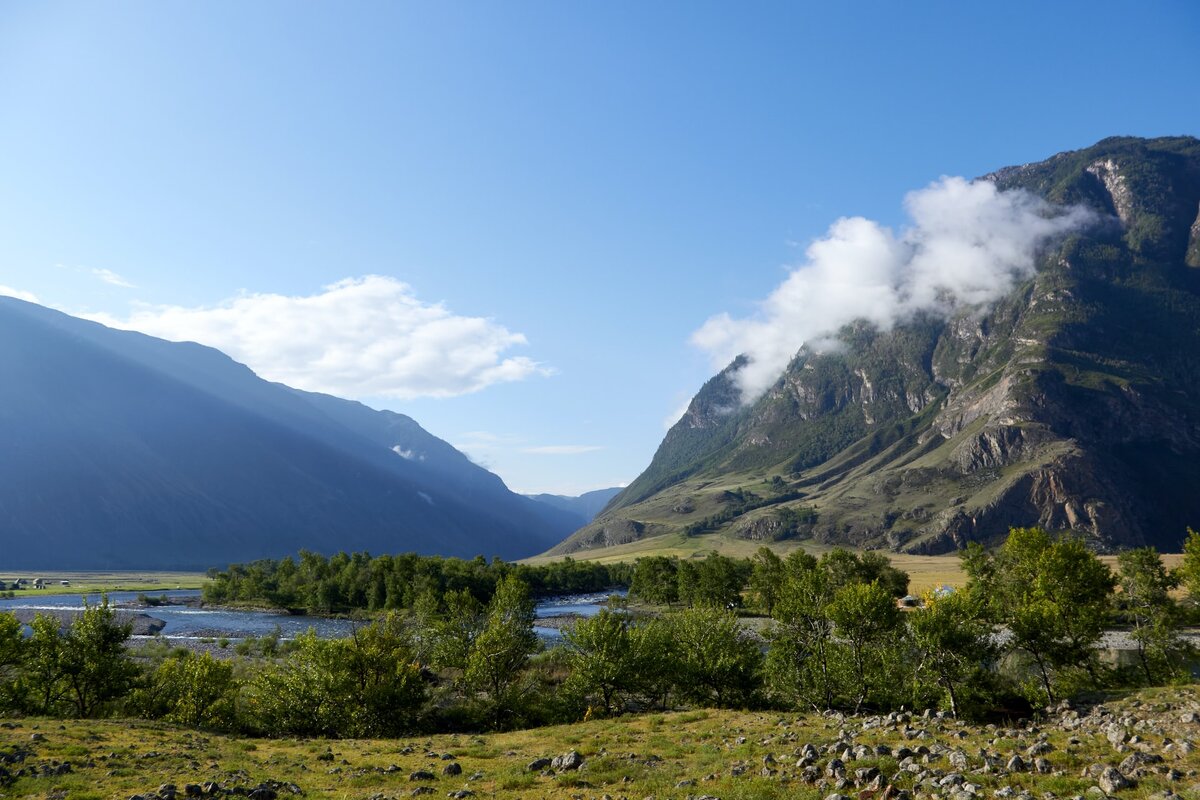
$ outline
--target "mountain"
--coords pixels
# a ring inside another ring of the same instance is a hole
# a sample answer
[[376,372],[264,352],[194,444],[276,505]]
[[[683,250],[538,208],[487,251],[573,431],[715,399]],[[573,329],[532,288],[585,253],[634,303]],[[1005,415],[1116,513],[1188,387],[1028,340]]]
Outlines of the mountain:
[[525,495],[533,500],[575,515],[579,520],[578,528],[589,522],[618,494],[623,490],[619,487],[591,491],[578,496],[569,496],[550,494]]
[[12,298],[0,297],[0,525],[0,560],[6,568],[77,569],[122,568],[193,569],[294,553],[301,548],[327,553],[348,550],[517,558],[542,551],[577,527],[577,517],[509,492],[503,482],[406,416],[261,380],[251,370],[211,348],[115,330]]
[[946,318],[919,315],[885,333],[863,322],[836,331],[839,347],[800,351],[769,392],[744,406],[733,378],[745,361],[736,361],[706,384],[660,445],[650,465],[596,520],[551,551],[564,553],[680,531],[764,540],[795,538],[923,553],[949,552],[973,541],[996,543],[1016,524],[1075,530],[1101,551],[1143,545],[1176,550],[1188,525],[1200,527],[1200,149],[1195,137],[1153,139],[1109,138],[1092,147],[984,176],[1002,189],[1023,188],[1055,203],[1089,205],[1104,221],[1044,248],[1035,275],[989,308],[965,310]]

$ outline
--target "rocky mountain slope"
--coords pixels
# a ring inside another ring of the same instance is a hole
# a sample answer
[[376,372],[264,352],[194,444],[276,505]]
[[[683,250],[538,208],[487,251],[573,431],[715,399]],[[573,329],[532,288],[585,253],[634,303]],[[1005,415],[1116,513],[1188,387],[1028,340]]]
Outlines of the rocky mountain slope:
[[0,562],[6,568],[199,568],[291,554],[302,548],[326,553],[349,550],[518,558],[541,551],[577,527],[577,517],[509,492],[501,480],[405,416],[260,380],[252,371],[210,348],[114,330],[12,298],[0,298]]
[[737,360],[706,384],[662,442],[650,466],[596,520],[552,551],[564,553],[662,534],[711,532],[751,539],[799,538],[925,553],[948,552],[971,541],[996,542],[1015,524],[1075,530],[1101,550],[1148,544],[1176,549],[1188,525],[1200,526],[1200,139],[1182,137],[1148,140],[1112,137],[1092,147],[984,176],[1002,189],[1024,188],[1055,203],[1088,205],[1101,221],[1054,244],[1040,255],[1037,274],[991,308],[963,310],[948,318],[920,315],[886,333],[858,323],[836,332],[842,348],[818,354],[803,348],[771,389],[754,403],[743,407],[733,377],[741,365]]

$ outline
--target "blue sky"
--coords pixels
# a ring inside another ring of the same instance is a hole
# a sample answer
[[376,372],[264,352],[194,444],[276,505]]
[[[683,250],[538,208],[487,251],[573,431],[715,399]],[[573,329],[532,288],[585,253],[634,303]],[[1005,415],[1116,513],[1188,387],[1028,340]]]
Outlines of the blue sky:
[[703,3],[699,2],[325,3],[7,3],[0,9],[0,285],[54,307],[179,338],[208,337],[267,375],[402,411],[493,469],[517,490],[572,493],[631,481],[649,461],[670,417],[713,371],[713,358],[690,339],[713,315],[751,316],[838,217],[859,214],[893,227],[905,224],[904,195],[947,175],[970,176],[1091,144],[1108,135],[1200,134],[1195,82],[1200,69],[1200,4],[1182,1],[1150,3]]

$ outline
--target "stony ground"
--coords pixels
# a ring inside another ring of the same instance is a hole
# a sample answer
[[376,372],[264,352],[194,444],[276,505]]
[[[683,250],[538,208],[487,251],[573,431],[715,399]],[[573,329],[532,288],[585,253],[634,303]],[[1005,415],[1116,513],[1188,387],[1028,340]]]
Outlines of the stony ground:
[[361,800],[419,796],[460,798],[667,799],[871,798],[1067,798],[1200,797],[1200,694],[1195,687],[1152,690],[1091,705],[1079,705],[1032,724],[970,725],[935,716],[845,716],[703,711],[646,715],[495,735],[448,735],[388,741],[267,740],[220,736],[144,722],[63,722],[41,719],[0,721],[0,765],[15,781],[0,787],[1,798],[164,798],[245,796],[257,800],[297,797],[346,798]]

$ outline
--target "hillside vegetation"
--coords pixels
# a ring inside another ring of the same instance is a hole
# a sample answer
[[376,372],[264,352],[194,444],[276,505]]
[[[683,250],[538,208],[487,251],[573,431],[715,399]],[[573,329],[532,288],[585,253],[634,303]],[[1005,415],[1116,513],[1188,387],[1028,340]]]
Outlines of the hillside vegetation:
[[701,389],[680,421],[668,432],[647,469],[595,520],[549,553],[573,553],[667,535],[712,533],[753,542],[795,540],[929,554],[953,551],[974,540],[996,545],[1014,524],[1078,532],[1099,552],[1149,544],[1176,551],[1188,525],[1200,517],[1200,328],[1200,140],[1181,137],[1149,140],[1120,138],[985,177],[1002,190],[1025,189],[1054,203],[1087,205],[1100,221],[1055,243],[1039,257],[1037,274],[993,306],[965,309],[947,318],[920,314],[886,332],[858,322],[835,332],[841,346],[820,352],[802,348],[772,388],[745,406],[734,378],[746,362],[738,358]]

